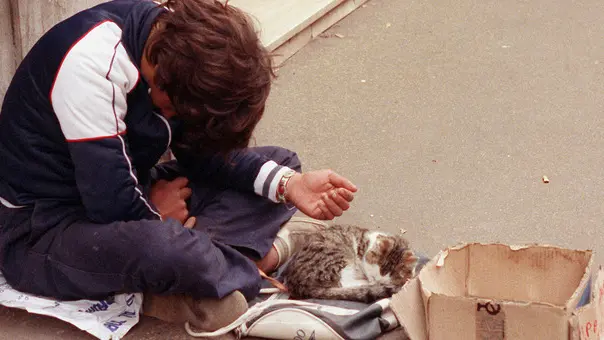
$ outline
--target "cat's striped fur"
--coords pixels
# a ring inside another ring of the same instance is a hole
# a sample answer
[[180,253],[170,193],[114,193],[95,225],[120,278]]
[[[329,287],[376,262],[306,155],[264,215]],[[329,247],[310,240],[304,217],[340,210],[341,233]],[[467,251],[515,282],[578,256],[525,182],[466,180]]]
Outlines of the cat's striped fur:
[[401,288],[415,273],[417,258],[409,247],[408,241],[400,235],[394,235],[349,225],[335,225],[319,232],[306,235],[300,249],[293,255],[284,272],[285,284],[293,298],[307,298],[345,300],[365,302],[369,303],[379,299],[389,297]]

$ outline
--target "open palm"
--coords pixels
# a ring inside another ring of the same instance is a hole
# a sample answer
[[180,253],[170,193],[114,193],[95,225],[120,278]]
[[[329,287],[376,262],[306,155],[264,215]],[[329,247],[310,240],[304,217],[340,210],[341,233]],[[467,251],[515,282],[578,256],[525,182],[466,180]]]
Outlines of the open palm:
[[357,189],[355,185],[345,178],[330,170],[319,170],[301,174],[296,174],[289,182],[287,188],[287,200],[291,202],[303,213],[313,218],[324,220],[332,220],[337,216],[341,216],[343,212],[349,209],[352,200]]

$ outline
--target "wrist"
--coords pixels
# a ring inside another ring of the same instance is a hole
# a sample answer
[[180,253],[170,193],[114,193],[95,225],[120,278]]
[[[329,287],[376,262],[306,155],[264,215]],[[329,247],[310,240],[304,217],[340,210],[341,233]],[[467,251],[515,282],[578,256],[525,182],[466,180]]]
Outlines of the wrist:
[[291,187],[290,182],[293,180],[295,183],[299,174],[293,170],[289,169],[289,170],[281,175],[281,178],[279,178],[275,195],[276,202],[281,203],[288,203],[290,195],[290,189]]
[[293,192],[297,191],[294,189],[298,187],[303,175],[297,172],[293,174],[293,175],[286,184],[286,188],[284,197],[286,201],[291,202],[292,200],[292,192]]

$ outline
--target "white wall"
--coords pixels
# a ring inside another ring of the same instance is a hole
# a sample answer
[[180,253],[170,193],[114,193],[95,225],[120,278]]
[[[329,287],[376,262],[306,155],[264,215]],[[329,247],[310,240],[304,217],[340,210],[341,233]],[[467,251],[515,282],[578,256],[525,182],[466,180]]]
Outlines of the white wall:
[[105,1],[99,0],[12,0],[18,3],[18,8],[16,12],[18,12],[22,50],[26,52],[29,50],[41,35],[57,23],[62,20],[82,10]]
[[57,23],[62,20],[82,10],[106,1],[102,0],[0,0],[0,99],[4,97],[4,93],[12,77],[16,66],[41,35]]
[[0,0],[0,100],[4,97],[4,93],[9,83],[16,66],[16,61],[19,57],[15,49],[12,31],[12,25],[10,4],[9,0]]

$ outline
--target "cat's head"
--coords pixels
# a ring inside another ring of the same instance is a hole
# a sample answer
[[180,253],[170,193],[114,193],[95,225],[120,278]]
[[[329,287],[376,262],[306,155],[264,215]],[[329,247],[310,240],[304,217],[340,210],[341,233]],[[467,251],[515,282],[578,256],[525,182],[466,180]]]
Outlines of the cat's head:
[[410,247],[406,239],[398,235],[384,235],[377,235],[375,244],[369,251],[367,255],[366,260],[370,263],[378,264],[380,268],[380,275],[385,276],[390,276],[392,283],[398,286],[402,286],[410,279],[416,275],[415,270],[418,262],[418,258]]

